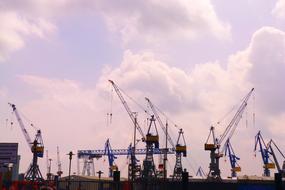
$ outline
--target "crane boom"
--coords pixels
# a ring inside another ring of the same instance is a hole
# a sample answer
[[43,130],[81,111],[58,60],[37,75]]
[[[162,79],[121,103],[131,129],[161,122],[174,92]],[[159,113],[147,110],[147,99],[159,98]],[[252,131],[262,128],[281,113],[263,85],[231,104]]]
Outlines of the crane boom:
[[163,130],[164,133],[167,137],[168,142],[170,143],[173,149],[175,149],[175,145],[172,140],[170,136],[167,133],[166,127],[165,127],[158,114],[156,109],[155,108],[153,104],[150,100],[149,98],[145,97],[145,98],[149,105],[152,110],[153,113],[156,118],[156,119],[159,123],[159,124]]
[[[242,117],[242,115],[247,105],[247,103],[250,97],[254,90],[254,88],[252,88],[249,93],[245,96],[238,110],[235,114],[234,116],[228,125],[218,141],[218,144],[221,145],[221,144],[226,137],[228,138],[229,139],[231,138],[239,122]],[[227,137],[228,133],[230,135]]]
[[131,110],[128,105],[120,91],[119,87],[111,80],[108,80],[112,85],[118,96],[127,112],[130,118],[136,127],[142,137],[142,140],[145,141],[145,136],[139,124],[140,123],[137,123],[132,111]]
[[32,148],[32,144],[33,144],[31,139],[22,120],[15,105],[10,103],[8,103],[12,108],[13,112],[14,112],[18,122],[22,131],[22,133],[23,133],[27,143],[30,148]]

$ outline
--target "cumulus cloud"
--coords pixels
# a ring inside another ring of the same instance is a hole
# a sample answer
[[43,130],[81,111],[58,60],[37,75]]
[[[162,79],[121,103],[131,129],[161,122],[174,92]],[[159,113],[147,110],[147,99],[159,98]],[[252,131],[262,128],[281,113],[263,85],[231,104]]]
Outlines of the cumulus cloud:
[[92,1],[80,1],[76,0],[68,1],[64,0],[56,1],[52,1],[40,0],[42,1],[31,0],[25,1],[14,0],[2,2],[0,8],[1,12],[0,19],[1,23],[0,59],[5,59],[10,53],[24,47],[26,36],[34,36],[43,37],[55,31],[56,26],[56,22],[60,17],[84,11],[92,13],[101,13],[107,25],[110,30],[120,34],[125,45],[133,44],[156,45],[160,44],[166,40],[194,39],[209,36],[220,39],[230,39],[231,33],[229,23],[224,22],[219,19],[215,11],[213,6],[209,0],[198,1],[188,0],[171,1],[173,0],[161,1],[151,0],[134,2],[129,0],[121,1],[104,1],[100,0]]
[[[271,27],[264,27],[256,32],[253,37],[249,50],[248,62],[252,63],[252,67],[248,74],[248,77],[251,82],[254,83],[260,94],[260,98],[265,101],[261,105],[263,110],[267,110],[274,114],[282,112],[285,110],[285,101],[282,94],[285,92],[282,87],[283,83],[283,74],[285,71],[285,32],[279,30]],[[274,93],[274,98],[271,97]]]
[[276,4],[275,5],[274,9],[272,10],[272,14],[276,17],[281,19],[285,19],[285,0],[278,0]]
[[56,27],[48,21],[42,18],[30,18],[23,16],[25,15],[20,15],[13,11],[1,11],[0,16],[0,61],[6,59],[9,54],[21,48],[25,45],[25,37],[30,36],[35,36],[41,38],[45,38],[48,34],[53,33]]
[[146,1],[137,1],[135,2],[127,0],[122,2],[112,1],[100,1],[98,5],[106,20],[109,26],[112,30],[120,32],[125,43],[126,44],[131,41],[151,43],[161,42],[166,39],[168,40],[185,38],[190,39],[207,35],[210,35],[220,39],[230,39],[230,25],[220,20],[217,15],[211,2],[207,0],[199,1],[187,0],[171,1],[173,0],[163,1],[150,0]]

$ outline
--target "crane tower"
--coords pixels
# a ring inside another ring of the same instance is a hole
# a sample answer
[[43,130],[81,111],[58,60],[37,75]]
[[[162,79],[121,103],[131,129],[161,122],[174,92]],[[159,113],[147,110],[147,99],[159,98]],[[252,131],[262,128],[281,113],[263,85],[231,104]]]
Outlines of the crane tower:
[[43,179],[43,177],[40,171],[38,164],[38,158],[42,158],[44,153],[44,146],[42,137],[41,132],[42,131],[38,130],[37,131],[34,141],[31,140],[29,133],[28,133],[26,128],[15,105],[10,103],[8,104],[12,107],[13,113],[15,113],[17,120],[28,145],[30,148],[33,155],[32,163],[30,165],[24,177],[26,180],[35,181],[42,181]]

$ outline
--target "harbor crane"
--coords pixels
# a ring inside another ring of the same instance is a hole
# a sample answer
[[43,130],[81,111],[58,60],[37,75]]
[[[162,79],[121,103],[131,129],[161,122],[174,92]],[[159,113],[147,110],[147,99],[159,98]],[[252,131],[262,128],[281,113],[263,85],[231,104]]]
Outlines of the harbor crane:
[[109,167],[109,177],[113,177],[113,173],[114,171],[118,171],[118,167],[115,163],[114,165],[115,158],[116,160],[117,158],[114,154],[112,149],[111,146],[109,139],[108,138],[105,144],[105,155],[109,156],[108,157]]
[[237,177],[237,172],[240,172],[241,171],[241,167],[238,165],[237,160],[240,160],[240,158],[236,156],[236,155],[230,142],[230,139],[227,139],[227,140],[224,147],[224,155],[226,156],[228,155],[230,161],[231,167],[231,177]]
[[141,172],[137,170],[137,168],[135,158],[136,146],[135,148],[136,142],[136,131],[137,129],[140,134],[143,142],[147,139],[146,138],[142,130],[142,129],[137,121],[137,114],[136,112],[132,112],[124,98],[118,86],[111,80],[109,80],[109,81],[113,87],[119,98],[124,107],[128,114],[134,125],[134,139],[132,151],[131,156],[131,162],[128,168],[129,169],[128,173],[129,175],[129,179],[134,180],[135,180],[135,177]]
[[57,147],[57,167],[58,169],[57,174],[59,178],[60,178],[63,173],[62,170],[62,166],[60,158],[60,153],[58,145]]
[[[153,153],[155,148],[158,149],[159,147],[159,139],[157,127],[155,121],[154,115],[152,115],[150,119],[150,121],[148,129],[146,136],[145,143],[146,141],[146,156],[143,162],[142,178],[148,180],[152,178],[157,178],[155,166],[153,158]],[[153,127],[155,131],[151,132],[151,130]]]
[[[280,149],[275,142],[272,139],[268,142],[266,150],[272,155],[274,162],[277,168],[279,174],[280,173],[283,176],[281,177],[285,177],[285,160],[284,162],[285,157],[281,150]],[[274,151],[274,147],[277,150],[283,159],[282,169],[280,164],[281,163],[279,163],[276,155]]]
[[[29,147],[30,148],[33,155],[32,163],[30,165],[24,177],[26,180],[33,181],[42,181],[43,179],[43,177],[40,171],[38,164],[38,158],[42,158],[44,153],[44,146],[42,137],[41,132],[42,131],[38,129],[36,134],[35,137],[34,141],[32,141],[30,136],[24,124],[16,107],[15,104],[13,104],[9,103],[9,104],[12,108],[13,112],[13,114],[14,112],[16,117],[23,134]],[[32,123],[31,126],[33,126]]]
[[168,133],[168,124],[164,125],[160,118],[158,113],[154,105],[150,100],[149,98],[145,97],[145,98],[153,113],[153,114],[158,122],[163,131],[166,136],[165,151],[163,160],[163,164],[160,164],[159,166],[159,170],[161,170],[158,174],[158,176],[163,176],[164,180],[167,176],[166,164],[167,160],[167,142],[169,142],[171,146],[172,149],[175,150],[175,146],[171,138]]
[[[184,136],[182,129],[179,130],[178,140],[177,141],[176,146],[170,136],[168,135],[167,128],[167,122],[165,127],[159,116],[158,112],[155,107],[155,105],[151,102],[149,98],[145,97],[145,98],[149,105],[160,126],[163,130],[163,131],[166,136],[167,141],[166,142],[166,150],[167,148],[167,142],[169,142],[171,146],[172,149],[175,150],[176,154],[176,161],[173,174],[173,179],[180,180],[182,179],[182,161],[181,156],[183,153],[183,157],[186,157],[187,147],[186,149],[186,144]],[[164,162],[163,166],[165,169],[166,170],[166,167],[167,154],[164,154]],[[183,140],[183,142],[181,145],[180,140]],[[164,172],[166,176],[166,171],[165,171]]]
[[[210,163],[209,168],[208,179],[221,180],[219,164],[219,159],[224,155],[220,152],[220,148],[222,144],[225,139],[231,139],[238,125],[238,124],[242,117],[242,115],[247,105],[247,103],[250,97],[254,90],[254,88],[252,88],[248,94],[243,98],[242,102],[234,116],[220,137],[221,138],[216,138],[214,131],[214,126],[211,126],[209,135],[208,135],[204,148],[206,151],[210,151]],[[212,136],[213,143],[208,143],[211,136]]]
[[[182,128],[181,130],[180,128],[178,138],[177,140],[175,152],[176,152],[176,161],[173,174],[173,179],[180,180],[182,180],[182,175],[183,171],[182,164],[182,154],[184,158],[185,157],[187,156],[187,152],[186,143],[183,132]],[[181,142],[182,140],[182,144]]]
[[259,131],[255,137],[255,144],[254,149],[255,153],[259,145],[259,151],[260,151],[263,162],[264,166],[263,164],[264,171],[263,175],[267,177],[271,176],[270,175],[270,169],[274,169],[275,168],[275,164],[270,160],[270,154],[269,149],[268,149],[261,133],[261,131]]

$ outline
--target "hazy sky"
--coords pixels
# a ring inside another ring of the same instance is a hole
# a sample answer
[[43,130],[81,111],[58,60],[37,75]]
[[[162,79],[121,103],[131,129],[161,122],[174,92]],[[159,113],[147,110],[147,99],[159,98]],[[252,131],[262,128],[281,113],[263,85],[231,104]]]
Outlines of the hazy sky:
[[[280,146],[282,150],[285,145],[284,135],[285,111],[284,85],[285,63],[285,0],[270,1],[264,0],[247,0],[239,1],[217,0],[145,0],[141,1],[125,0],[120,1],[112,0],[59,0],[55,1],[45,0],[0,0],[0,123],[1,129],[0,142],[19,142],[19,150],[22,157],[20,168],[22,172],[26,170],[31,159],[31,155],[16,120],[11,114],[11,109],[7,103],[11,102],[42,131],[46,148],[54,162],[52,170],[56,172],[56,146],[60,146],[65,175],[67,171],[68,158],[66,154],[71,150],[75,152],[79,149],[102,149],[107,138],[110,138],[113,148],[126,148],[132,140],[132,124],[117,96],[111,89],[108,79],[112,79],[131,97],[147,109],[144,97],[148,97],[180,127],[184,128],[188,149],[188,158],[183,160],[183,164],[193,176],[200,165],[208,172],[209,153],[203,150],[210,126],[216,123],[244,97],[253,86],[257,89],[249,102],[248,107],[232,140],[236,153],[241,159],[242,174],[253,175],[261,175],[262,163],[259,154],[255,159],[253,150],[255,134],[261,129],[266,140],[273,138]],[[139,112],[139,121],[146,132],[146,114],[130,99],[126,98],[132,110]],[[124,156],[116,160],[120,170],[125,174],[127,161]],[[106,170],[107,159],[96,160],[95,170]],[[233,115],[229,115],[217,128],[216,134],[221,133]],[[222,158],[221,163],[223,176],[229,175],[229,161],[224,163]],[[171,129],[174,142],[177,137],[177,130],[172,124]],[[45,175],[46,160],[41,158],[40,165]],[[109,111],[113,113],[112,123],[106,122]],[[168,166],[174,167],[173,156]],[[256,116],[254,123],[252,116],[254,112]],[[10,121],[14,121],[14,126],[9,125]],[[34,131],[30,130],[31,136],[34,137]],[[76,164],[74,159],[74,172]]]

